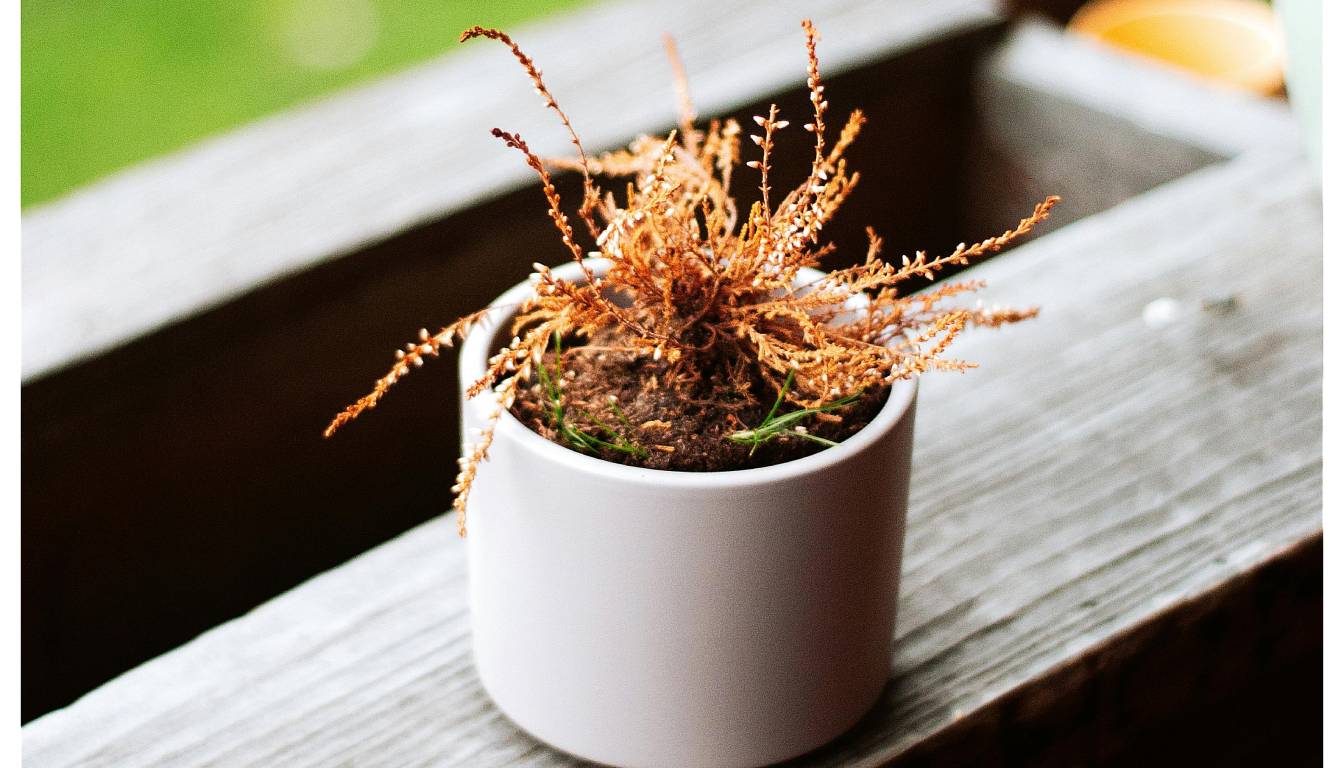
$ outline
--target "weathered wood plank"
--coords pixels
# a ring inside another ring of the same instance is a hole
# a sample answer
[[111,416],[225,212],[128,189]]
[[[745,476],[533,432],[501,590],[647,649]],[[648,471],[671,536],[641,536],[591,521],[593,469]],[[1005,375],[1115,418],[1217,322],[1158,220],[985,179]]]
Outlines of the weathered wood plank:
[[[993,301],[1045,303],[1045,312],[1033,325],[968,337],[959,352],[985,366],[965,376],[929,377],[922,389],[901,611],[894,648],[894,681],[874,713],[842,739],[799,762],[811,765],[885,765],[966,717],[984,712],[1169,610],[1199,600],[1318,533],[1321,523],[1321,228],[1319,191],[1309,170],[1293,155],[1251,152],[1044,237],[976,270]],[[461,549],[444,520],[427,524],[134,671],[23,729],[27,765],[571,765],[575,762],[522,735],[491,706],[473,675]],[[1190,666],[1217,664],[1218,658],[1189,658]]]
[[[208,309],[263,284],[342,255],[528,182],[530,171],[487,133],[495,125],[523,132],[541,154],[566,154],[569,144],[506,52],[478,44],[444,60],[258,123],[136,168],[27,213],[23,219],[23,378],[30,379],[118,345],[182,317]],[[894,8],[878,0],[834,0],[751,5],[725,15],[714,0],[674,3],[628,0],[608,3],[516,32],[591,147],[618,146],[651,127],[675,124],[675,96],[659,38],[666,31],[677,36],[701,111],[716,114],[802,81],[798,20],[811,14],[826,37],[823,52],[828,72],[835,73],[964,29],[994,23],[998,17],[990,0],[916,0]],[[653,90],[667,98],[631,98]]]
[[[1297,125],[1284,100],[1266,98],[1203,81],[1176,68],[1125,53],[1080,36],[1064,33],[1057,27],[1039,20],[1016,24],[1012,35],[984,66],[986,74],[980,94],[1005,126],[1013,119],[1016,110],[1030,108],[1019,100],[1021,93],[1044,94],[1113,116],[1135,128],[1228,158],[1270,144],[1282,146],[1301,143]],[[1028,141],[1036,136],[1035,129],[1052,130],[1034,121],[1015,132],[1020,140]],[[1134,157],[1137,165],[1154,162],[1154,158]]]
[[1106,209],[1156,185],[1240,153],[1269,146],[1291,148],[1299,144],[1296,124],[1284,100],[1264,99],[1209,84],[1164,67],[1076,37],[1040,20],[1017,23],[1002,45],[980,63],[974,95],[977,121],[964,176],[967,201],[966,232],[992,231],[1047,194],[1061,194],[1070,204],[1058,213],[1058,221],[1072,221]]

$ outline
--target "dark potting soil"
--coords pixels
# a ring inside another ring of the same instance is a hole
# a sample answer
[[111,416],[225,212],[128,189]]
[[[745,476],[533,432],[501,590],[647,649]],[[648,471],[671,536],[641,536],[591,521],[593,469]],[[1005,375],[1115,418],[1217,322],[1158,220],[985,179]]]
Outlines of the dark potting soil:
[[[565,422],[607,442],[626,446],[626,451],[605,448],[579,449],[556,428],[549,390],[535,373],[529,387],[520,387],[511,411],[522,423],[553,442],[613,462],[656,469],[688,471],[722,471],[772,465],[803,457],[828,447],[795,435],[782,434],[750,451],[752,447],[726,439],[731,432],[759,427],[779,392],[761,383],[748,398],[735,391],[721,375],[681,382],[681,391],[674,394],[666,383],[667,363],[618,349],[618,338],[600,333],[586,345],[574,338],[562,346],[560,389]],[[856,402],[832,413],[809,417],[801,423],[811,433],[839,443],[866,426],[883,406],[890,388],[862,394]],[[549,371],[556,371],[556,355],[552,349],[543,360]],[[800,409],[798,405],[785,402],[776,415]]]

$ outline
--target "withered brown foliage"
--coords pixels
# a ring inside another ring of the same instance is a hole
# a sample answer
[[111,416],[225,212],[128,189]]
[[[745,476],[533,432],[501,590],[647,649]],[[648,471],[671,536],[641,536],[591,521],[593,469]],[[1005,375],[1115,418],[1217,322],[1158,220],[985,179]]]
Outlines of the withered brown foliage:
[[[664,363],[664,385],[671,389],[700,375],[722,376],[744,397],[765,387],[777,392],[792,371],[787,400],[806,408],[932,370],[966,370],[972,363],[943,356],[952,340],[969,325],[996,326],[1033,317],[1035,309],[984,310],[948,306],[945,300],[982,288],[981,281],[954,282],[923,293],[902,296],[901,286],[913,278],[933,279],[937,271],[1001,249],[1045,219],[1059,198],[1048,197],[1011,230],[934,258],[921,251],[894,264],[881,258],[882,241],[870,228],[868,251],[860,263],[805,281],[799,270],[816,267],[833,246],[820,241],[822,230],[853,190],[859,175],[848,168],[844,154],[866,122],[861,110],[850,114],[833,141],[828,140],[828,104],[816,54],[817,31],[804,20],[807,80],[812,106],[810,121],[799,127],[814,143],[810,170],[802,183],[780,194],[772,187],[772,152],[789,124],[773,106],[748,129],[754,157],[742,163],[742,128],[735,120],[713,121],[698,129],[674,45],[667,40],[682,103],[680,129],[663,138],[640,136],[627,149],[591,159],[530,58],[502,31],[475,27],[463,33],[462,41],[483,36],[508,46],[550,109],[559,115],[578,152],[574,160],[543,162],[519,135],[494,128],[493,135],[520,154],[539,177],[551,217],[571,258],[582,266],[582,281],[562,280],[543,264],[534,264],[535,295],[515,310],[513,340],[489,359],[486,374],[468,388],[469,397],[491,390],[496,407],[478,442],[465,446],[454,491],[460,532],[465,532],[465,506],[479,463],[486,459],[496,422],[531,376],[552,337],[590,337],[601,329],[618,329],[630,349]],[[370,393],[334,417],[326,435],[373,406],[399,378],[466,334],[490,309],[472,314],[399,350],[393,368]],[[603,276],[593,273],[552,181],[550,167],[581,171],[584,193],[577,214],[609,268]],[[740,211],[729,191],[739,164],[751,169],[759,198]],[[623,202],[596,187],[595,176],[624,179]]]

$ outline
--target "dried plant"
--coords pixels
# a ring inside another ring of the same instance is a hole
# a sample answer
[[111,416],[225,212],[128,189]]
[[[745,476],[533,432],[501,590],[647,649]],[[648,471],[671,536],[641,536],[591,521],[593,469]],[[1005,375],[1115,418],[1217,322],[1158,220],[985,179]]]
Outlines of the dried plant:
[[[520,154],[539,177],[552,221],[583,276],[578,282],[561,279],[543,264],[534,264],[534,295],[515,310],[512,341],[489,359],[485,375],[468,387],[468,398],[492,390],[496,405],[477,441],[465,446],[454,491],[460,533],[465,533],[465,505],[480,462],[486,459],[497,421],[533,374],[553,338],[588,337],[602,329],[617,329],[630,349],[662,364],[662,385],[674,393],[696,377],[721,376],[744,398],[763,391],[780,394],[765,424],[729,438],[758,444],[778,433],[775,413],[785,399],[810,413],[821,413],[859,393],[931,370],[965,370],[974,364],[943,356],[952,340],[969,325],[996,327],[1035,316],[1036,309],[983,310],[945,306],[945,300],[983,287],[980,281],[959,282],[904,296],[901,287],[914,277],[932,280],[939,269],[997,251],[1044,221],[1059,198],[1049,197],[1009,231],[935,258],[921,251],[894,264],[880,258],[882,240],[869,228],[867,253],[861,262],[805,281],[800,274],[834,249],[820,239],[822,230],[853,191],[859,175],[848,168],[843,155],[866,122],[861,110],[851,113],[832,144],[827,137],[828,104],[816,54],[818,35],[810,21],[803,21],[812,116],[800,129],[812,137],[813,155],[806,179],[780,196],[773,193],[771,165],[775,143],[790,126],[773,104],[747,137],[760,153],[742,164],[739,123],[714,120],[698,130],[675,45],[667,41],[682,105],[680,128],[663,138],[639,137],[626,149],[591,159],[530,58],[503,32],[474,26],[460,38],[486,37],[506,45],[524,68],[548,108],[558,114],[577,150],[577,158],[543,162],[519,135],[494,128],[493,135]],[[399,349],[393,369],[375,384],[374,390],[336,416],[326,434],[371,408],[402,375],[462,337],[491,310],[487,308]],[[610,267],[601,277],[591,270],[551,178],[552,168],[580,171],[584,197],[576,213]],[[759,199],[742,215],[729,192],[739,163],[758,174]],[[623,204],[593,183],[595,176],[625,179]]]

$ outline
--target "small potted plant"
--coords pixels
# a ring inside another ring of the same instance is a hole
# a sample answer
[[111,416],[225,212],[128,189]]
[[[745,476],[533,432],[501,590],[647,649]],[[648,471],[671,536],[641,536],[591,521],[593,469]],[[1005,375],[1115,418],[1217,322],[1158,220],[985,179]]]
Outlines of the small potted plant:
[[[780,195],[772,186],[771,153],[790,125],[773,106],[748,128],[753,159],[741,162],[742,130],[732,119],[697,128],[674,47],[668,44],[684,103],[680,128],[664,138],[638,137],[627,150],[590,158],[529,57],[503,32],[475,27],[461,38],[487,37],[508,46],[574,140],[577,158],[544,163],[516,133],[492,131],[536,172],[569,262],[555,269],[536,263],[531,277],[485,308],[406,345],[374,390],[336,416],[326,434],[374,406],[399,378],[460,340],[464,446],[454,491],[460,533],[470,520],[469,579],[476,665],[486,691],[518,725],[560,749],[602,763],[636,766],[752,766],[783,760],[815,748],[850,727],[874,702],[889,676],[910,469],[917,376],[929,370],[964,370],[972,364],[943,356],[951,341],[967,326],[997,326],[1031,317],[1036,310],[958,308],[947,300],[982,287],[973,280],[906,295],[906,282],[1000,249],[1045,219],[1058,198],[1048,198],[1010,231],[936,258],[919,252],[894,264],[880,258],[881,240],[870,229],[867,253],[852,266],[821,272],[822,230],[858,181],[842,157],[865,123],[855,110],[832,141],[813,25],[804,21],[807,71],[813,114],[801,129],[814,147],[810,170],[800,185]],[[581,172],[584,192],[576,214],[593,250],[586,252],[552,182],[552,167]],[[740,209],[729,191],[739,164],[749,167],[758,198]],[[596,176],[622,178],[623,201],[598,189]]]

